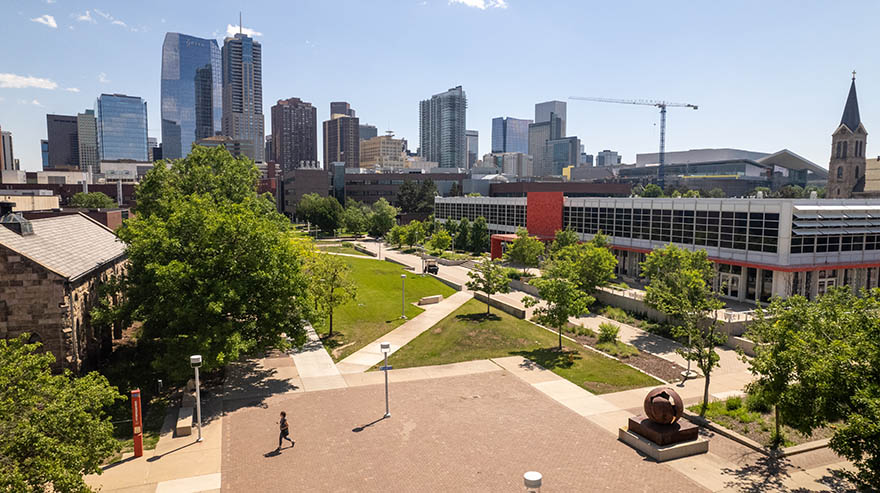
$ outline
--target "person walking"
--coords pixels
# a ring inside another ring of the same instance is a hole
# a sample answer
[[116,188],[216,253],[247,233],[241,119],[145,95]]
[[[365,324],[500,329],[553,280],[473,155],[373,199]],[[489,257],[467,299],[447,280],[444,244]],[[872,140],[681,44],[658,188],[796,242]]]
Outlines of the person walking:
[[293,447],[294,442],[289,436],[289,426],[286,418],[286,414],[283,410],[280,414],[280,422],[279,420],[280,427],[280,431],[278,443],[278,447],[276,451],[281,451],[282,440],[288,440]]

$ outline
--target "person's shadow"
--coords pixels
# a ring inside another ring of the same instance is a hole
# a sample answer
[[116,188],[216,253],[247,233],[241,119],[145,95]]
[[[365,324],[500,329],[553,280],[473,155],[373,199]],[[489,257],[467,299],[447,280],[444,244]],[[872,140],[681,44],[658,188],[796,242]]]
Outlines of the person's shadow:
[[295,444],[295,442],[294,442],[287,447],[280,449],[274,449],[271,451],[264,454],[264,457],[268,458],[273,457],[280,456],[281,454],[281,450],[287,449],[294,448]]

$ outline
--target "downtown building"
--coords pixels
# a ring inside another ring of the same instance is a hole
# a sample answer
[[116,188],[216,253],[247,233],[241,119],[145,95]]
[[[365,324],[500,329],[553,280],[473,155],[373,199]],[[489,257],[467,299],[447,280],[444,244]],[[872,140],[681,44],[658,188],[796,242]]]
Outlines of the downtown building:
[[279,101],[271,109],[272,143],[274,147],[274,157],[282,172],[300,168],[316,168],[319,164],[317,157],[317,110],[313,105],[298,98],[291,98]]
[[509,117],[497,117],[492,119],[491,150],[492,153],[519,153],[528,154],[529,150],[529,125],[534,121],[525,119],[520,119]]
[[[191,150],[193,143],[201,139],[212,137],[222,130],[222,112],[223,94],[221,52],[215,39],[204,39],[178,33],[166,33],[162,48],[161,71],[161,115],[162,157],[168,159],[185,158]],[[241,61],[234,58],[231,62],[238,61],[239,70],[246,70]],[[246,77],[253,78],[250,69]],[[230,89],[235,90],[235,82]],[[230,49],[238,55],[239,51]]]
[[91,109],[87,109],[82,113],[77,114],[77,133],[79,164],[81,170],[93,173],[98,173],[99,169],[100,157],[98,149],[97,132],[97,119],[95,115],[95,111]]
[[360,166],[360,130],[359,119],[355,116],[355,111],[351,109],[349,104],[345,102],[333,102],[331,106],[331,119],[323,122],[323,147],[324,169],[331,170],[330,163],[341,162],[347,168],[356,168]]
[[377,136],[360,142],[360,168],[402,168],[406,167],[407,161],[406,151],[407,143],[405,139],[395,139],[390,133],[389,135]]
[[76,116],[49,114],[46,115],[47,127],[48,155],[48,169],[67,170],[74,170],[80,167],[79,158],[78,125]]
[[264,162],[264,119],[262,109],[262,77],[261,44],[245,34],[238,33],[233,37],[227,37],[221,50],[222,68],[222,135],[245,143],[241,153],[257,162]]
[[[139,97],[135,97],[119,94],[102,94],[97,98],[96,107],[97,142],[99,159],[103,161],[127,161],[148,162],[147,133],[147,104]],[[50,134],[49,142],[50,146],[50,166],[51,158],[52,139]]]
[[18,164],[14,158],[13,147],[12,133],[8,131],[3,131],[0,128],[0,172],[5,171],[14,171],[18,170]]
[[470,169],[474,167],[479,153],[479,134],[477,130],[466,130],[466,140],[467,162],[467,169]]
[[429,99],[420,102],[420,140],[419,155],[426,160],[439,163],[439,167],[454,168],[467,168],[466,116],[467,100],[465,92],[460,85],[443,93],[434,95]]

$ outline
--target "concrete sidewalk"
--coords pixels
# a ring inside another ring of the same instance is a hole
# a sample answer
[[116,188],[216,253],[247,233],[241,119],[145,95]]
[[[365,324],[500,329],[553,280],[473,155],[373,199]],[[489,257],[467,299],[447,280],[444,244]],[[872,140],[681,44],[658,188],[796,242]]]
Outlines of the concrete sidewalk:
[[460,291],[434,305],[424,305],[425,311],[403,324],[340,361],[335,365],[341,374],[360,373],[364,372],[378,363],[383,362],[384,356],[379,347],[379,342],[389,342],[391,346],[390,355],[430,328],[472,298],[472,293],[465,291]]
[[304,389],[308,391],[342,388],[347,386],[331,357],[324,348],[318,335],[310,324],[306,328],[308,340],[301,350],[290,354],[293,360]]

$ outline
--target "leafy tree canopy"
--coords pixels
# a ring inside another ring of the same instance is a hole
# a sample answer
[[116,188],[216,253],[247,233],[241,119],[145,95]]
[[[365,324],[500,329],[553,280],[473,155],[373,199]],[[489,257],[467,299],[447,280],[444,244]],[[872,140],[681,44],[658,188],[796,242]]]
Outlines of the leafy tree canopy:
[[644,187],[640,197],[663,197],[664,195],[663,191],[658,185],[654,184],[649,184]]
[[607,246],[607,238],[600,233],[588,242],[571,244],[560,249],[555,252],[545,270],[558,277],[564,277],[574,282],[579,289],[588,294],[594,293],[597,288],[609,284],[614,277],[614,270],[617,265],[617,259]]
[[94,209],[109,208],[114,208],[118,206],[117,201],[101,192],[91,192],[87,193],[83,192],[78,192],[71,198],[68,204],[70,207]]
[[342,225],[343,213],[343,209],[339,202],[333,197],[329,196],[321,196],[316,193],[303,195],[297,206],[296,211],[297,216],[317,226],[322,232],[331,234]]
[[498,293],[509,293],[509,281],[506,275],[505,270],[498,261],[484,256],[482,261],[476,264],[475,269],[467,272],[470,279],[465,286],[472,291],[481,291],[487,295],[487,315],[490,311],[490,300],[492,295]]
[[400,186],[397,198],[402,212],[406,213],[421,212],[433,212],[434,204],[434,198],[437,194],[437,188],[432,180],[428,179],[420,183],[413,181],[406,181]]
[[368,220],[368,231],[371,236],[378,238],[385,236],[392,228],[396,222],[396,217],[399,212],[397,208],[390,205],[384,198],[381,198],[372,205]]
[[68,370],[60,374],[53,374],[49,366],[54,360],[52,353],[39,351],[38,344],[27,344],[28,334],[13,339],[0,339],[0,491],[91,491],[82,479],[85,474],[99,473],[102,462],[117,451],[118,443],[113,436],[113,427],[103,410],[122,397],[115,387],[111,387],[105,377],[95,372],[74,379]]
[[522,266],[524,270],[529,267],[535,267],[538,265],[540,256],[544,253],[545,248],[543,243],[536,237],[530,236],[525,228],[518,228],[517,233],[517,238],[507,246],[504,256],[505,260],[513,263]]
[[487,220],[483,216],[479,216],[473,222],[468,236],[469,250],[475,253],[481,253],[489,250],[489,243],[490,239]]

